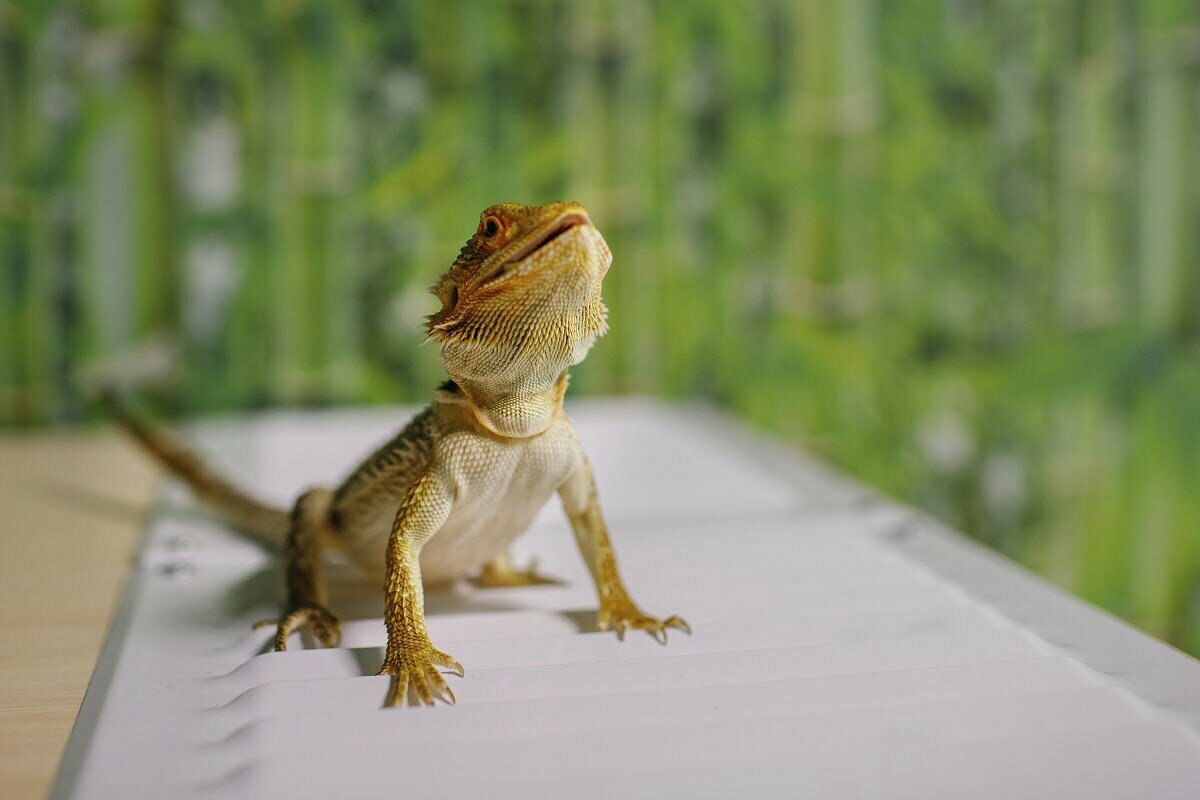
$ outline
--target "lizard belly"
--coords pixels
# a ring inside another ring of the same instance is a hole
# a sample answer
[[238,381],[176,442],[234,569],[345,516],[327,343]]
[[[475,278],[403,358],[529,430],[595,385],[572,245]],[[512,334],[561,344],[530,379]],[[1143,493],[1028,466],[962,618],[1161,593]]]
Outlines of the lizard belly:
[[[574,466],[577,446],[569,423],[555,424],[546,432],[530,439],[505,441],[468,432],[451,435],[439,446],[440,467],[456,488],[454,504],[447,519],[421,549],[420,560],[423,582],[429,583],[459,578],[475,572],[487,561],[502,555],[508,546],[526,530],[540,509],[548,502]],[[361,565],[383,578],[385,553],[395,510],[387,510],[372,524],[368,542],[360,542],[355,549],[364,557],[356,559]]]
[[461,577],[477,571],[482,564],[503,554],[508,546],[526,530],[541,507],[550,499],[555,487],[515,487],[507,493],[478,502],[470,503],[468,508],[456,509],[444,525],[423,547],[420,558],[423,581],[433,582]]

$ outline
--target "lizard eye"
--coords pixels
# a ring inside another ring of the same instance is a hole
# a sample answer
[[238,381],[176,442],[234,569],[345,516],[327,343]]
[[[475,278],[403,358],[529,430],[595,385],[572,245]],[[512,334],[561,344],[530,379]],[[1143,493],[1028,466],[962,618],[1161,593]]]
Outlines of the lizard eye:
[[487,216],[481,224],[481,233],[485,239],[492,239],[500,233],[503,227],[500,220],[494,216]]

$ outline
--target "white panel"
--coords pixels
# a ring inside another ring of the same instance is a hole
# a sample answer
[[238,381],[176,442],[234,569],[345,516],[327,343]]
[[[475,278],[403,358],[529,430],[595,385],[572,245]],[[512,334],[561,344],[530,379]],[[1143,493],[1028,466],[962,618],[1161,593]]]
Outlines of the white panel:
[[[374,676],[385,642],[380,592],[339,565],[330,565],[331,603],[344,622],[343,647],[324,651],[295,635],[286,653],[268,652],[270,630],[250,630],[253,620],[279,613],[283,573],[272,559],[191,513],[178,490],[153,522],[78,721],[54,796],[60,798],[221,798],[572,797],[1066,798],[1197,797],[1200,751],[1187,712],[1198,666],[1078,602],[1061,600],[1018,569],[944,541],[926,523],[802,458],[791,459],[702,412],[680,412],[643,402],[581,404],[574,416],[596,467],[624,574],[637,600],[652,613],[686,615],[695,635],[673,631],[666,647],[635,631],[624,642],[594,629],[595,594],[559,510],[549,507],[517,548],[519,559],[535,557],[559,585],[485,590],[462,584],[427,595],[428,623],[435,642],[465,663],[467,676],[450,676],[458,707],[381,709],[388,680]],[[282,503],[298,485],[330,481],[406,418],[406,410],[277,415],[201,426],[199,441],[237,474]]]

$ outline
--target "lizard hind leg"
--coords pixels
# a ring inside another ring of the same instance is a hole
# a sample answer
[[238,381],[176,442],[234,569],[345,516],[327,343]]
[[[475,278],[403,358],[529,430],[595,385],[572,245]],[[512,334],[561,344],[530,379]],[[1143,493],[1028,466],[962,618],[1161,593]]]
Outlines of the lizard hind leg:
[[322,488],[307,491],[298,498],[292,512],[290,528],[286,542],[285,563],[288,598],[283,616],[277,620],[264,620],[255,624],[254,628],[276,626],[274,649],[285,652],[290,634],[308,628],[325,647],[337,647],[341,642],[340,622],[326,606],[327,600],[321,573],[321,556],[324,545],[335,533],[331,511],[334,494],[331,490]]
[[534,558],[524,570],[513,566],[508,555],[504,554],[488,561],[482,566],[480,574],[472,581],[476,586],[482,588],[495,588],[561,584],[560,580],[540,573],[537,568],[538,562]]

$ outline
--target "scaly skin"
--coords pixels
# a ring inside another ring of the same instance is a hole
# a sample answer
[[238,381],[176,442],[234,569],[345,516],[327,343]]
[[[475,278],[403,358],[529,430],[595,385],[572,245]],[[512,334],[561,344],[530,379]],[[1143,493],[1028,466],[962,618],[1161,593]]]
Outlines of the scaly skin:
[[526,569],[516,569],[505,554],[484,564],[479,575],[474,581],[475,585],[484,588],[498,588],[556,584],[560,582],[551,577],[541,574],[537,568],[537,559],[533,559]]
[[453,702],[454,695],[438,667],[462,673],[462,665],[430,642],[423,615],[423,582],[458,578],[482,567],[477,583],[492,587],[548,582],[533,570],[517,571],[510,566],[505,551],[552,494],[558,493],[599,596],[598,627],[622,635],[629,629],[643,629],[665,644],[667,629],[691,630],[678,615],[661,619],[641,612],[622,583],[590,469],[569,419],[562,410],[569,366],[579,363],[606,326],[600,287],[612,259],[608,247],[581,205],[561,201],[537,207],[503,204],[487,209],[455,262],[432,289],[443,305],[428,321],[429,339],[438,343],[450,380],[436,392],[434,402],[364,462],[337,489],[315,488],[300,495],[289,516],[263,505],[230,486],[169,437],[142,424],[110,398],[122,420],[153,453],[244,532],[271,545],[283,540],[287,569],[288,599],[283,617],[276,621],[275,649],[285,651],[289,635],[307,626],[325,646],[337,646],[341,630],[327,603],[320,575],[321,552],[328,544],[344,550],[355,563],[384,584],[388,645],[379,673],[393,677],[386,704],[433,703],[436,696]]

